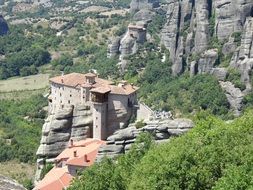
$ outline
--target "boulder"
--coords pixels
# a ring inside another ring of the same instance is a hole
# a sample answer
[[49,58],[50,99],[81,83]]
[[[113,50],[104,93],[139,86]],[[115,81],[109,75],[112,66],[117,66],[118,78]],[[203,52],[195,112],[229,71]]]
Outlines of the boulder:
[[119,54],[120,41],[120,37],[116,37],[116,38],[111,40],[108,46],[108,55],[106,56],[110,57],[108,58],[113,57]]
[[159,0],[132,0],[130,4],[130,12],[133,13],[134,13],[140,10],[147,9],[152,9],[159,6]]
[[135,138],[134,131],[136,131],[136,127],[130,127],[120,130],[116,131],[113,135],[108,137],[107,140],[110,141],[116,141],[127,140]]
[[155,14],[153,11],[145,9],[143,9],[139,10],[134,16],[133,19],[136,21],[144,21],[148,22],[152,20],[152,18]]
[[231,82],[220,82],[220,84],[222,88],[225,92],[225,94],[231,107],[234,112],[234,114],[235,116],[239,116],[241,111],[242,106],[243,94],[240,89],[235,87]]
[[198,62],[198,72],[199,74],[210,73],[212,70],[218,58],[218,50],[216,49],[212,49],[205,51],[202,55],[201,53],[201,57]]
[[226,68],[213,68],[210,73],[211,74],[216,77],[219,81],[224,81],[226,78],[228,74],[228,72]]
[[18,184],[18,182],[14,180],[0,175],[0,190],[26,190],[22,185]]
[[109,154],[107,153],[112,154],[119,154],[124,152],[124,147],[121,145],[104,145],[100,147],[98,153],[104,153]]

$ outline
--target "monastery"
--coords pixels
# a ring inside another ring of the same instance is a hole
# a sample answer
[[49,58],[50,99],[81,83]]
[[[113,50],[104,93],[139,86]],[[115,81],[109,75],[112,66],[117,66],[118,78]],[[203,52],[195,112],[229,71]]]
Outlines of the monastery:
[[[137,103],[137,93],[138,87],[134,86],[133,84],[129,84],[125,81],[121,81],[117,86],[112,81],[106,80],[99,78],[96,74],[90,73],[85,74],[75,73],[59,76],[50,79],[51,89],[51,93],[49,97],[49,113],[55,113],[60,109],[70,106],[75,106],[79,104],[87,104],[91,107],[93,114],[93,121],[92,138],[104,140],[110,135],[114,133],[117,129],[122,128],[125,123],[127,123],[135,111],[136,111],[135,106]],[[122,117],[122,112],[126,113],[124,117]]]

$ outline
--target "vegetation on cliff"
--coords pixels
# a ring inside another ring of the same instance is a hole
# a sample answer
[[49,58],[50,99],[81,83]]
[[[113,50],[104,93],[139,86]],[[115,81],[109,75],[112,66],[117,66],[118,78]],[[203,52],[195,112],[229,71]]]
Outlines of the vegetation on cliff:
[[41,134],[41,128],[44,121],[45,116],[46,112],[41,109],[47,104],[46,99],[41,96],[34,96],[29,99],[23,100],[22,101],[16,100],[1,100],[0,103],[0,161],[4,161],[16,159],[22,162],[34,162],[36,158],[35,153],[38,147]]
[[[108,159],[84,171],[78,179],[74,181],[70,189],[81,189],[85,190],[94,189],[98,190],[113,189],[195,189],[243,189],[252,188],[252,176],[253,142],[253,127],[252,111],[247,113],[242,117],[232,122],[228,123],[209,115],[205,112],[200,113],[196,118],[196,127],[188,133],[177,138],[172,139],[170,142],[159,145],[147,146],[144,152],[137,155],[135,148],[127,154],[118,158],[115,162]],[[151,142],[149,140],[143,142]]]

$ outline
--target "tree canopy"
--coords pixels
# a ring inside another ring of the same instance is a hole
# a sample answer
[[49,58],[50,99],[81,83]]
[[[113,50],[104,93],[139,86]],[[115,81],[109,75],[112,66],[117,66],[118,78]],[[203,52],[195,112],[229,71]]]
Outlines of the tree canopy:
[[93,166],[82,173],[80,178],[76,179],[70,188],[71,189],[89,190],[126,189],[132,190],[141,189],[201,189],[205,190],[212,189],[239,189],[249,189],[253,188],[252,178],[253,176],[252,168],[253,154],[253,125],[252,110],[240,118],[230,122],[226,122],[209,115],[205,112],[201,112],[195,119],[196,126],[189,133],[173,139],[169,142],[160,145],[148,146],[144,153],[140,156],[136,155],[132,152],[120,157],[116,161],[106,160]]

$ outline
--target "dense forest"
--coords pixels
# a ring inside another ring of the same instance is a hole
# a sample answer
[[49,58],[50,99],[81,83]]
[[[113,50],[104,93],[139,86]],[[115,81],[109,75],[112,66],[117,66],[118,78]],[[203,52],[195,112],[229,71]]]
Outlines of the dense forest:
[[152,140],[152,136],[148,134],[143,134],[129,152],[124,155],[119,157],[114,161],[107,159],[85,170],[73,183],[69,189],[73,190],[77,189],[88,190],[95,189],[99,190],[110,189],[132,189],[201,189],[205,190],[210,189],[252,189],[252,158],[253,127],[252,111],[250,111],[232,122],[225,122],[205,112],[198,113],[195,119],[196,127],[183,136],[173,139],[168,143],[156,145]]

